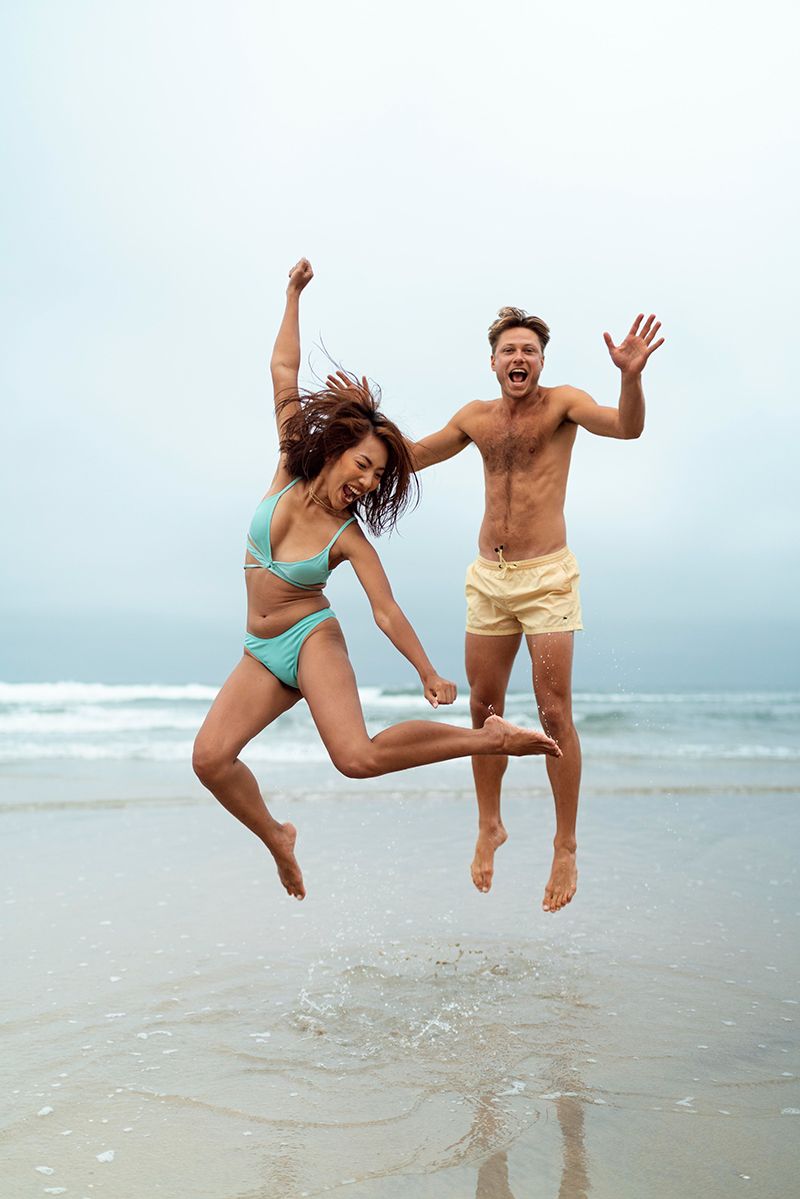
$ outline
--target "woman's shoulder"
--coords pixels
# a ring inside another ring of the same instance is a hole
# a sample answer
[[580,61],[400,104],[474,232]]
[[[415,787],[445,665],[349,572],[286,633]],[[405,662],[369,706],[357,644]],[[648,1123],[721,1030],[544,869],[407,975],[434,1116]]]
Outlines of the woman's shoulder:
[[300,481],[300,476],[293,476],[281,465],[277,470],[265,493],[263,494],[261,502],[277,496],[288,490]]
[[357,517],[351,516],[344,524],[340,525],[340,530],[336,539],[335,548],[340,559],[349,559],[353,556],[369,551],[374,552],[374,548],[366,537]]

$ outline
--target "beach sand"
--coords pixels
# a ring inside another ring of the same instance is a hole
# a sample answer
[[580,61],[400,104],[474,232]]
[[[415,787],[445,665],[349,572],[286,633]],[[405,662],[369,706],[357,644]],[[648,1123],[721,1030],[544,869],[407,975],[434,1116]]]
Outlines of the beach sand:
[[267,853],[182,770],[131,764],[61,773],[55,762],[48,771],[5,772],[1,796],[4,845],[2,1157],[5,1195],[15,1199],[51,1194],[132,1199],[151,1194],[208,1199],[284,1199],[335,1193],[355,1199],[683,1196],[786,1196],[800,1168],[798,798],[784,782],[758,792],[682,784],[673,794],[589,792],[581,816],[580,892],[569,910],[554,916],[539,911],[553,818],[539,768],[532,796],[520,763],[510,773],[505,812],[511,838],[499,855],[495,889],[483,897],[469,883],[475,813],[463,763],[448,790],[425,790],[425,773],[317,793],[280,791],[275,814],[295,821],[309,895],[302,905],[284,896]]

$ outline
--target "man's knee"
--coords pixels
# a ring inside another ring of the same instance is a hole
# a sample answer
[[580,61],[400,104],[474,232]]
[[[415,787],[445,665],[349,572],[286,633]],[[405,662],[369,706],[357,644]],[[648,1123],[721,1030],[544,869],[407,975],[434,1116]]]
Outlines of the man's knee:
[[503,715],[505,706],[505,690],[487,685],[482,681],[478,681],[472,684],[470,691],[470,710],[473,727],[481,728],[489,715]]
[[489,716],[494,715],[503,716],[504,712],[504,703],[501,699],[490,705],[480,700],[470,701],[470,711],[472,723],[472,727],[477,729],[482,728]]
[[548,697],[538,702],[538,709],[543,728],[549,736],[557,741],[561,741],[574,729],[571,705],[569,700],[553,697]]

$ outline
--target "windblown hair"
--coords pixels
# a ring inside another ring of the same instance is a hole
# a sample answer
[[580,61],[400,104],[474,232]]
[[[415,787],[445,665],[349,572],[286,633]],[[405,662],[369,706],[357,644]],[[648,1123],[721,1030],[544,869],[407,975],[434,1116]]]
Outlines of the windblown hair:
[[514,307],[504,307],[499,310],[496,320],[489,326],[488,335],[493,354],[499,338],[506,330],[517,327],[524,328],[537,334],[544,352],[550,338],[550,329],[543,319],[536,316],[528,315],[524,310]]
[[369,388],[348,373],[350,385],[346,390],[324,389],[317,392],[295,392],[278,402],[278,415],[288,405],[299,402],[299,407],[283,424],[280,446],[290,473],[308,480],[316,478],[327,464],[372,433],[382,441],[387,451],[387,463],[378,488],[359,499],[350,508],[375,536],[393,529],[409,504],[418,502],[419,488],[410,451],[400,429],[379,410],[380,392],[377,387]]

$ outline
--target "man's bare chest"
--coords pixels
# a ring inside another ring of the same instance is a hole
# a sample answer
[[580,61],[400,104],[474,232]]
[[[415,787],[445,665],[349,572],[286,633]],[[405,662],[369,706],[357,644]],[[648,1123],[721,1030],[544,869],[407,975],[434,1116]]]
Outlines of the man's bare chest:
[[531,472],[543,458],[549,458],[557,447],[559,423],[544,414],[511,421],[496,420],[483,422],[483,427],[475,430],[473,440],[481,454],[487,471],[491,473],[499,472],[506,473],[520,471]]

